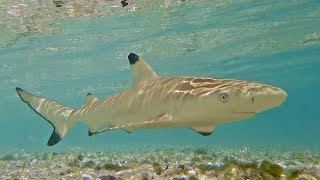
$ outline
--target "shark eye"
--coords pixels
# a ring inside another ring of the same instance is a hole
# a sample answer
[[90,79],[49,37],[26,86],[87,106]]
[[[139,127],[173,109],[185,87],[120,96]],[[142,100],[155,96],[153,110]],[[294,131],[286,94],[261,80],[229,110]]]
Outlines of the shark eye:
[[219,98],[221,102],[227,102],[229,100],[228,95],[229,94],[223,93],[219,95]]

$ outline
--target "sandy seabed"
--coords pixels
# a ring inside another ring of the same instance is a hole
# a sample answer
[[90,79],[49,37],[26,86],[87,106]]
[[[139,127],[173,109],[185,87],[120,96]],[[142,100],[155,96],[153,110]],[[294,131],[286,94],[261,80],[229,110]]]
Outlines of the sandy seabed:
[[192,180],[201,179],[216,179],[220,180],[227,179],[320,179],[320,154],[306,150],[291,151],[283,149],[278,150],[270,149],[241,147],[229,148],[209,148],[181,147],[179,148],[147,148],[116,151],[107,151],[93,152],[80,150],[67,152],[25,153],[19,153],[7,154],[0,156],[0,179],[81,179],[85,180],[98,179],[104,180],[123,179],[170,179],[181,180],[188,179]]

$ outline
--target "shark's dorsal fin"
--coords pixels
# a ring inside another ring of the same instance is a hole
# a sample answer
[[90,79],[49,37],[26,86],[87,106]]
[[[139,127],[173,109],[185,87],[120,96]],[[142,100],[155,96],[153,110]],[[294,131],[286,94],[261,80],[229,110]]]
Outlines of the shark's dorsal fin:
[[84,106],[85,107],[89,106],[89,105],[95,101],[99,100],[95,97],[95,96],[90,93],[88,93],[86,97],[86,100]]
[[132,71],[133,69],[134,78],[134,82],[133,86],[135,86],[142,82],[156,78],[158,78],[158,76],[150,66],[137,55],[133,53],[129,53],[128,57]]
[[212,134],[214,130],[214,127],[210,126],[203,126],[201,127],[192,127],[193,130],[204,136],[208,136]]

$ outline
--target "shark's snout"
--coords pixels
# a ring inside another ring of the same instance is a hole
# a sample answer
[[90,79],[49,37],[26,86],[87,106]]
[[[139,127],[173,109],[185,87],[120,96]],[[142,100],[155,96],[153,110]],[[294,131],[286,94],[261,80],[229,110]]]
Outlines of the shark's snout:
[[278,106],[282,104],[286,99],[288,95],[287,94],[285,91],[279,88],[271,87],[266,88],[260,92],[256,92],[254,96],[252,98],[252,103],[253,103],[255,108],[255,112],[259,112],[273,108]]

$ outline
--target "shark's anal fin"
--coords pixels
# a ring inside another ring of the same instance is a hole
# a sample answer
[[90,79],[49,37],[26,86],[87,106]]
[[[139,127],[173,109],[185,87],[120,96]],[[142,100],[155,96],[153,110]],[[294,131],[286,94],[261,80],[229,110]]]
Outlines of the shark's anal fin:
[[200,127],[192,127],[193,130],[200,134],[204,136],[208,136],[212,134],[214,130],[214,127],[212,126],[204,126]]
[[90,106],[89,105],[98,100],[95,96],[90,93],[88,93],[86,97],[86,102],[85,100],[84,107]]
[[131,53],[128,55],[128,59],[132,70],[133,70],[134,76],[134,82],[133,86],[135,86],[142,82],[156,78],[158,78],[158,76],[150,66],[137,55],[133,53]]

